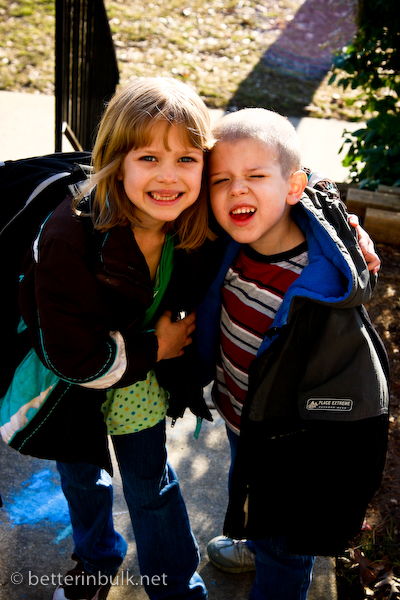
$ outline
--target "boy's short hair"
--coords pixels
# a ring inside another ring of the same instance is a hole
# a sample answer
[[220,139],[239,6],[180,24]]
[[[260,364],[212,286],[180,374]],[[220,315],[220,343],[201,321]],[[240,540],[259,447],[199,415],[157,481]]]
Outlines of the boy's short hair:
[[282,174],[285,179],[290,177],[292,173],[301,168],[301,151],[299,139],[295,129],[288,119],[277,113],[263,108],[248,108],[227,114],[216,122],[213,128],[213,133],[216,143],[236,141],[246,139],[254,139],[265,143],[273,150],[277,150],[277,159],[280,163]]

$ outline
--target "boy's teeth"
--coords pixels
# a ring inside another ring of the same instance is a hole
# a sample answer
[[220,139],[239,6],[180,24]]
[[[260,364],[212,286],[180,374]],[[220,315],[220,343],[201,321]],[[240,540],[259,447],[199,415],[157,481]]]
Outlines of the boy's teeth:
[[253,213],[257,210],[253,208],[237,208],[239,209],[234,209],[232,212],[233,215],[240,214]]
[[160,195],[156,193],[152,192],[151,195],[155,200],[162,201],[171,201],[177,199],[177,198],[179,195],[179,193],[178,193],[171,195]]

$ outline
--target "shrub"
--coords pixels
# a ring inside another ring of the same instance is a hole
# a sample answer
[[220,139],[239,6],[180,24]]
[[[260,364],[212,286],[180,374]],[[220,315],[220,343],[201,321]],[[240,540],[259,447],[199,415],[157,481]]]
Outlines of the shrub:
[[354,100],[361,104],[361,110],[364,115],[373,115],[367,119],[366,126],[352,133],[346,131],[344,144],[351,144],[343,162],[344,166],[350,167],[352,181],[370,189],[375,189],[380,184],[400,186],[400,12],[398,8],[398,0],[359,0],[358,31],[351,45],[335,58],[333,74],[330,83],[340,76],[338,83],[346,88],[360,89],[360,95]]

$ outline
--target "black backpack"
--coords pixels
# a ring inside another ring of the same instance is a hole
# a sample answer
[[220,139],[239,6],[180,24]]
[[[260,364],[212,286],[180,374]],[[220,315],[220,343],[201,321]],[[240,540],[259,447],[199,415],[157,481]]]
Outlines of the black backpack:
[[72,152],[55,154],[0,163],[0,194],[2,201],[0,232],[0,251],[2,259],[2,278],[3,334],[2,338],[3,348],[0,382],[0,399],[4,396],[11,382],[16,368],[31,347],[27,332],[19,335],[17,331],[20,320],[20,314],[17,301],[19,280],[22,262],[38,233],[41,225],[67,195],[73,196],[78,190],[77,184],[86,179],[91,171],[91,152]]

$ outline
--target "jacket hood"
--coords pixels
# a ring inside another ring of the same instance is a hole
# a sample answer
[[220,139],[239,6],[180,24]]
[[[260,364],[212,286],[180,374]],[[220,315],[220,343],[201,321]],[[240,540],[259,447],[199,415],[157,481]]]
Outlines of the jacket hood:
[[311,299],[330,305],[334,304],[336,308],[351,308],[363,304],[371,297],[375,281],[375,276],[371,277],[357,241],[357,232],[348,222],[347,214],[342,204],[338,201],[328,199],[310,188],[306,189],[299,202],[292,210],[292,216],[306,236],[308,247],[309,263],[298,278],[287,292],[287,302],[295,296],[306,296]]
[[[357,241],[357,231],[349,224],[346,210],[340,201],[330,199],[314,189],[306,188],[298,204],[293,207],[292,212],[293,218],[305,234],[308,246],[309,263],[303,270],[299,277],[289,288],[271,326],[270,332],[284,326],[288,321],[294,298],[305,298],[337,308],[353,308],[362,304],[370,299],[377,277],[370,274]],[[259,348],[258,356],[269,346],[271,339],[270,333]]]
[[[268,335],[259,348],[259,354],[263,352],[270,343],[272,329],[284,326],[288,320],[293,301],[296,297],[305,298],[340,308],[351,308],[365,303],[371,296],[377,276],[370,274],[357,241],[356,231],[348,222],[348,218],[344,205],[338,200],[329,198],[324,194],[307,187],[298,204],[291,209],[293,217],[306,236],[309,255],[309,264],[303,270],[299,277],[286,292],[283,303],[278,311]],[[221,288],[227,271],[240,250],[241,245],[227,236],[228,240],[220,269],[216,278],[210,288],[205,300],[196,311],[197,335],[203,359],[209,370],[205,380],[210,381],[213,377],[213,362],[215,358],[215,336],[218,330],[221,304]]]

